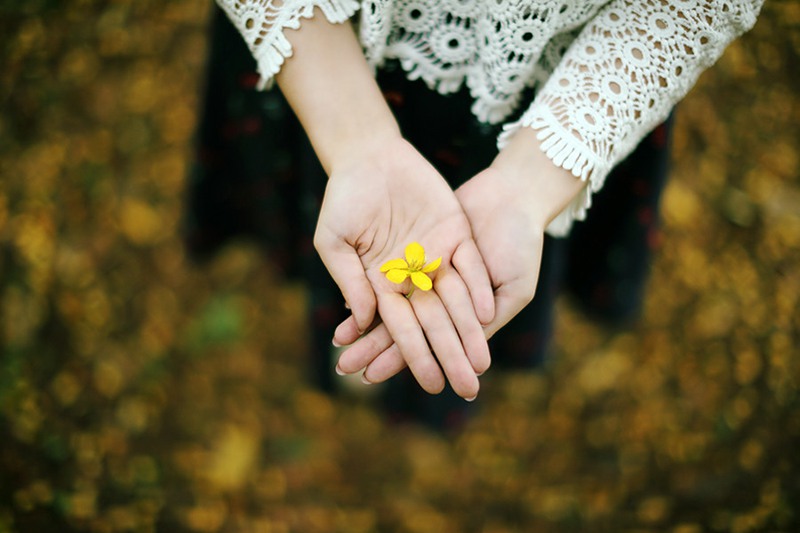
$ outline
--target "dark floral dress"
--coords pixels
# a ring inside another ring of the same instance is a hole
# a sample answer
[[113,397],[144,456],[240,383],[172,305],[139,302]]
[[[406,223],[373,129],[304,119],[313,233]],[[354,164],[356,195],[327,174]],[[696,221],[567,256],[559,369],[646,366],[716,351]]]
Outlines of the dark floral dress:
[[[201,262],[233,239],[250,238],[262,245],[269,258],[288,276],[301,276],[309,285],[313,380],[324,390],[333,391],[330,343],[335,326],[347,316],[342,297],[313,249],[312,238],[327,179],[299,123],[278,90],[256,91],[255,63],[240,36],[221,11],[215,9],[206,86],[197,139],[197,150],[188,187],[186,203],[186,244],[191,257]],[[568,238],[556,239],[547,236],[537,293],[532,303],[491,340],[493,366],[519,369],[540,367],[548,354],[555,298],[565,290],[588,315],[611,324],[623,323],[637,316],[648,272],[650,252],[658,243],[658,202],[668,173],[670,121],[655,129],[624,162],[615,169],[594,199],[586,221],[577,223]],[[430,90],[420,81],[408,81],[397,64],[388,64],[377,77],[405,137],[446,177],[454,188],[489,165],[496,154],[497,127],[479,123],[469,111],[471,100],[466,90],[445,97]],[[449,391],[437,396],[428,396],[406,375],[392,380],[384,400],[392,416],[415,418],[439,427],[458,424],[464,417],[466,403]]]

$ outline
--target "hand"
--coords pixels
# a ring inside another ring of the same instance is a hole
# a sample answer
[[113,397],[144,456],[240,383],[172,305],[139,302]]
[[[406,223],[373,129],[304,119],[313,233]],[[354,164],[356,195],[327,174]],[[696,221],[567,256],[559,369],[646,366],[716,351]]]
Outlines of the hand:
[[[425,390],[438,393],[444,386],[443,370],[457,394],[470,398],[478,392],[475,371],[488,366],[488,351],[480,323],[491,321],[494,313],[491,286],[465,216],[451,189],[431,166],[400,136],[399,128],[373,76],[350,24],[330,24],[316,9],[314,17],[307,20],[289,36],[294,51],[275,79],[301,122],[329,179],[315,235],[315,246],[353,312],[351,323],[356,335],[370,327],[377,309],[403,354],[404,359]],[[407,243],[419,241],[432,259],[442,256],[442,265],[435,274],[435,291],[416,291],[410,299],[403,297],[403,287],[391,284],[378,270],[385,261],[402,256]],[[428,342],[438,357],[441,369],[432,356]],[[321,90],[319,80],[326,80]]]
[[[489,272],[494,290],[495,306],[495,318],[485,326],[484,334],[488,339],[531,301],[535,292],[541,258],[544,229],[533,221],[529,208],[511,185],[497,169],[488,168],[474,177],[457,190],[456,194],[471,223],[474,237]],[[381,382],[391,377],[404,368],[405,363],[398,348],[386,327],[380,324],[341,355],[338,367],[353,373],[365,367],[364,377],[371,382]],[[357,339],[351,322],[345,321],[337,330],[334,337],[340,344],[349,344]]]
[[[489,168],[478,174],[457,190],[456,194],[471,224],[474,238],[483,257],[494,287],[495,305],[495,317],[484,329],[488,339],[519,312],[534,297],[540,264],[544,230],[548,224],[580,190],[583,184],[566,171],[554,166],[538,148],[533,130],[520,130]],[[341,355],[338,366],[352,372],[365,368],[365,377],[372,382],[381,382],[402,370],[404,363],[386,328],[378,326]],[[337,330],[334,337],[340,344],[350,344],[358,339],[351,322],[345,321]]]
[[475,240],[484,259],[494,288],[495,304],[495,318],[485,328],[487,339],[492,336],[526,306],[534,298],[541,262],[541,256],[545,230],[550,223],[581,191],[586,184],[569,172],[555,165],[540,148],[536,130],[522,127],[514,134],[489,167],[475,176],[455,192],[469,218]]
[[[433,393],[441,391],[444,385],[443,371],[456,393],[466,398],[477,396],[479,385],[476,375],[489,367],[489,354],[482,328],[494,316],[494,305],[489,278],[471,234],[468,221],[452,190],[430,164],[400,136],[390,135],[373,139],[333,162],[315,236],[315,246],[354,314],[348,323],[356,335],[367,330],[373,321],[376,307],[386,330],[397,343],[397,353],[426,391]],[[402,257],[406,245],[414,241],[422,243],[429,260],[442,256],[441,267],[432,274],[435,290],[414,292],[410,298],[404,297],[411,286],[391,284],[378,269],[387,260]],[[349,368],[340,366],[338,370],[347,372]]]

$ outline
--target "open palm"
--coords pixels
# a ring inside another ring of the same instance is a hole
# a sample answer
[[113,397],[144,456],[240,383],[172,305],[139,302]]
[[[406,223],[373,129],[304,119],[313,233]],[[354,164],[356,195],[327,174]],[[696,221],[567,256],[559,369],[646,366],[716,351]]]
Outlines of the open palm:
[[[488,367],[488,350],[480,321],[489,322],[494,315],[491,288],[483,262],[472,237],[468,220],[453,192],[431,165],[400,137],[382,141],[375,153],[362,153],[332,169],[315,234],[315,246],[353,312],[352,323],[360,333],[369,329],[377,311],[398,347],[399,352],[425,390],[436,393],[444,387],[444,374],[456,391],[466,397],[477,395],[478,386],[475,368]],[[433,274],[436,291],[416,291],[411,298],[404,297],[410,287],[389,282],[379,268],[385,261],[401,257],[407,244],[414,241],[423,244],[430,260],[442,257],[442,266]]]

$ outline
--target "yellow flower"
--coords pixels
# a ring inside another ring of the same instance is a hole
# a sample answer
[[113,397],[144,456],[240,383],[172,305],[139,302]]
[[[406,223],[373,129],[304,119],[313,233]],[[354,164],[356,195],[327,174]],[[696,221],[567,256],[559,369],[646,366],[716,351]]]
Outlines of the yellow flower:
[[400,258],[388,261],[381,266],[380,271],[385,273],[388,280],[394,283],[399,284],[403,282],[409,277],[414,285],[424,291],[432,289],[432,281],[427,274],[436,270],[440,265],[441,261],[441,257],[425,265],[425,250],[418,242],[412,242],[405,249],[405,260]]

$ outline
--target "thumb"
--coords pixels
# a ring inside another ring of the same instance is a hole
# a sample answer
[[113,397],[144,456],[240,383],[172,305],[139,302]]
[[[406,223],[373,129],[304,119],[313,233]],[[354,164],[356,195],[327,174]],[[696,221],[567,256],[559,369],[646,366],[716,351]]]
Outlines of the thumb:
[[314,245],[322,260],[341,292],[347,304],[350,308],[360,334],[365,332],[373,321],[376,309],[376,298],[359,256],[351,245],[332,235],[317,231],[314,238]]
[[504,326],[526,306],[534,297],[536,285],[536,280],[528,280],[518,279],[511,283],[502,285],[495,290],[495,312],[494,319],[483,328],[487,339],[491,338],[494,334]]

